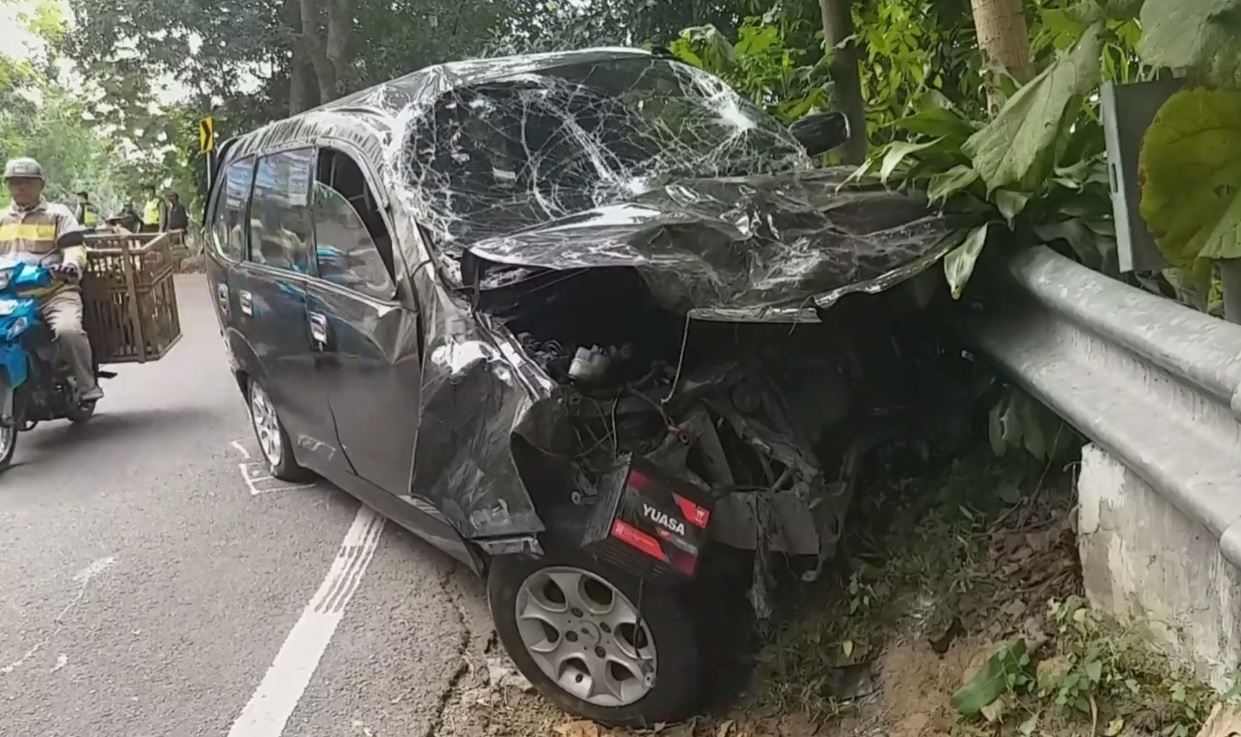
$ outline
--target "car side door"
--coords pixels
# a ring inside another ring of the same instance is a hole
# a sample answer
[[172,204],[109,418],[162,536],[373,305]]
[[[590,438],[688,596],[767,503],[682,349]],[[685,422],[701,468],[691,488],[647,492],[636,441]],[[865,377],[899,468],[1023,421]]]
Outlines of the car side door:
[[314,194],[315,255],[318,279],[308,286],[307,302],[316,355],[317,386],[326,397],[344,458],[353,474],[389,493],[406,498],[409,494],[413,453],[418,427],[421,372],[416,301],[408,297],[401,299],[388,226],[358,164],[341,152],[323,148]]
[[306,300],[306,284],[312,275],[310,196],[315,157],[313,147],[262,155],[257,161],[248,216],[241,225],[247,231],[245,259],[236,267],[231,287],[235,290],[236,310],[235,321],[260,366],[262,383],[294,445],[304,448],[320,438],[333,442],[334,431],[314,395],[314,363]]
[[242,335],[238,318],[240,314],[238,299],[238,267],[245,259],[248,230],[244,225],[247,219],[254,174],[255,160],[253,155],[227,163],[215,185],[215,192],[206,214],[208,224],[207,277],[232,370],[247,373],[255,371],[256,361]]

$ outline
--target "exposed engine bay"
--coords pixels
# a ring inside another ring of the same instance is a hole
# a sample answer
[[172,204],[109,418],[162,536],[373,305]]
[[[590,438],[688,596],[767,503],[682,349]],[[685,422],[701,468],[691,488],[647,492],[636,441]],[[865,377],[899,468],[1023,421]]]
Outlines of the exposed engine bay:
[[[564,524],[582,538],[582,546],[648,577],[679,573],[691,576],[707,520],[712,541],[757,552],[763,561],[770,550],[807,559],[805,578],[812,581],[835,552],[867,453],[886,444],[937,434],[933,424],[953,414],[940,412],[941,403],[951,400],[942,379],[952,357],[929,324],[936,306],[928,294],[941,277],[932,271],[881,294],[851,294],[820,314],[820,322],[803,324],[712,322],[686,318],[661,306],[634,269],[614,268],[530,274],[480,293],[478,306],[514,334],[526,355],[562,386],[569,422],[553,448],[539,449],[556,457],[563,475],[558,485],[561,500],[543,498],[541,507],[572,502]],[[642,495],[640,503],[626,498],[654,491],[664,502]],[[491,285],[503,284],[501,274],[489,274]],[[616,555],[618,547],[645,555]]]

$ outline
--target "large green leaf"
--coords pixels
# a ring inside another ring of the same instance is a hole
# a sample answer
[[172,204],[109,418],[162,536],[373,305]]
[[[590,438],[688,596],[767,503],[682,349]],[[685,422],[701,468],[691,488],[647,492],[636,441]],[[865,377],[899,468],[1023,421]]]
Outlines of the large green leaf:
[[1026,643],[1020,638],[1006,645],[993,654],[975,676],[952,696],[951,701],[952,706],[961,716],[971,717],[979,714],[986,707],[1013,688],[1014,682],[1028,675],[1030,659]]
[[932,204],[939,204],[944,202],[952,196],[966,189],[978,179],[978,174],[972,167],[965,165],[957,165],[951,169],[934,174],[929,178],[926,188],[927,197]]
[[976,263],[986,243],[988,225],[984,224],[970,231],[961,245],[954,249],[945,256],[944,263],[945,276],[950,286],[951,294],[954,299],[959,299],[974,269]]
[[883,157],[879,173],[880,179],[885,183],[894,172],[908,156],[933,147],[941,143],[943,137],[920,143],[914,143],[899,141],[889,144]]
[[1241,258],[1241,91],[1194,89],[1181,91],[1169,98],[1156,115],[1144,138],[1139,163],[1142,185],[1141,213],[1161,252],[1170,264],[1186,267],[1198,259]]
[[945,137],[951,140],[964,140],[976,132],[977,128],[974,124],[950,109],[931,107],[912,115],[895,121],[895,126],[909,132],[934,137]]
[[1140,20],[1143,31],[1138,46],[1139,53],[1147,64],[1158,67],[1191,68],[1202,72],[1208,80],[1221,84],[1237,84],[1241,79],[1241,0],[1146,0],[1141,9]]
[[[1060,135],[1065,128],[1066,115],[1075,117],[1079,98],[1096,87],[1100,78],[1101,23],[1088,26],[1072,52],[1058,59],[1010,98],[998,116],[989,124],[966,141],[964,148],[989,190],[1010,185],[1030,184],[1051,169]],[[1017,189],[1032,190],[1033,186],[1018,186]]]

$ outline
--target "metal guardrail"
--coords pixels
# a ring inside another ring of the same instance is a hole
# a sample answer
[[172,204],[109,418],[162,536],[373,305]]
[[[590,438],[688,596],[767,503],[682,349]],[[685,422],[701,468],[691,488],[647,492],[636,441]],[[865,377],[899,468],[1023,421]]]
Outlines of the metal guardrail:
[[978,351],[997,362],[1009,377],[1131,470],[1191,519],[1196,520],[1219,539],[1222,556],[1238,568],[1241,563],[1241,328],[1101,275],[1044,247],[1019,253],[1005,266],[1001,301],[963,317],[962,330]]

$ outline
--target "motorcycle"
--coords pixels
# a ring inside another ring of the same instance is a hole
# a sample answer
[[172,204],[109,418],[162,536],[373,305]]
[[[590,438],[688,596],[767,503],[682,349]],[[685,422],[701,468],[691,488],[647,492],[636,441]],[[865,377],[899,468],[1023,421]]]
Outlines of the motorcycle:
[[[29,263],[12,259],[0,259],[0,472],[9,468],[17,443],[17,433],[33,429],[39,422],[58,419],[68,419],[76,424],[88,421],[94,414],[96,402],[78,402],[74,381],[66,365],[59,361],[50,326],[43,320],[37,298],[24,295],[28,290],[46,287],[65,276],[41,262]],[[115,373],[100,371],[97,363],[94,368],[97,378],[112,378]]]

